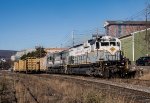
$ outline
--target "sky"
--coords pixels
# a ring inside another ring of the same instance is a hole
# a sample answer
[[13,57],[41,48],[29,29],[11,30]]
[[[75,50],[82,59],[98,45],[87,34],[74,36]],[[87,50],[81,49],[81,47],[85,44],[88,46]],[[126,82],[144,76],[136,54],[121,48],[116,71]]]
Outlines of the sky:
[[28,48],[33,48],[36,46],[42,46],[46,48],[57,47],[63,47],[67,43],[67,39],[72,36],[73,30],[75,36],[81,33],[87,35],[85,34],[90,34],[96,32],[97,27],[100,32],[104,32],[103,25],[106,20],[124,20],[128,18],[142,10],[146,7],[146,2],[149,2],[149,0],[0,0],[0,50],[20,50]]

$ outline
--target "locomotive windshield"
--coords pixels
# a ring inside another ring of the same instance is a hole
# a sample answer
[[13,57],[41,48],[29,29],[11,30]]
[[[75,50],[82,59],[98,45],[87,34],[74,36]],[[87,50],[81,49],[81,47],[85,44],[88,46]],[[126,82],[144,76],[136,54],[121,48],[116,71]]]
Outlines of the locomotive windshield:
[[110,42],[110,46],[116,46],[116,42]]
[[109,46],[109,42],[101,42],[101,46]]
[[101,46],[117,46],[115,45],[120,46],[120,43],[119,42],[115,43],[117,42],[101,42]]

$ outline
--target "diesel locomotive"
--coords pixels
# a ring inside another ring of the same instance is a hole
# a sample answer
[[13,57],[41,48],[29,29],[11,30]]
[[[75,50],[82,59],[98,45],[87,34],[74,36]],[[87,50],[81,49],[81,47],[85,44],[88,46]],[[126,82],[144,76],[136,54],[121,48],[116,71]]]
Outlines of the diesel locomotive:
[[66,50],[60,51],[62,52],[52,53],[47,56],[47,64],[48,72],[51,73],[58,73],[69,74],[88,75],[96,76],[107,77],[105,78],[111,77],[115,75],[123,76],[128,73],[130,64],[129,60],[124,57],[122,52],[121,49],[121,41],[117,38],[109,36],[96,36],[98,37],[89,40],[81,44],[77,45],[74,46]]

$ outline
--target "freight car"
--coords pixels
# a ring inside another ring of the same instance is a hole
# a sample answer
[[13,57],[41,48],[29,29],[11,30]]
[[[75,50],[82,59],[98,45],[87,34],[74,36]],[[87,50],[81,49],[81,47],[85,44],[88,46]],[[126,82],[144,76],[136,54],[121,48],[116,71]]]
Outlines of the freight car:
[[23,60],[19,60],[14,62],[14,71],[17,72],[34,73],[45,72],[46,72],[46,61],[45,60],[47,59],[43,58],[37,58],[33,57],[29,57]]
[[48,72],[53,73],[58,73],[73,74],[90,75],[106,77],[111,77],[115,74],[117,74],[121,76],[124,76],[129,70],[129,62],[125,57],[124,59],[123,54],[121,50],[121,43],[119,39],[114,37],[106,36],[99,36],[94,39],[89,40],[83,43],[72,47],[67,50],[65,50],[61,52],[49,54],[47,60],[47,64]]

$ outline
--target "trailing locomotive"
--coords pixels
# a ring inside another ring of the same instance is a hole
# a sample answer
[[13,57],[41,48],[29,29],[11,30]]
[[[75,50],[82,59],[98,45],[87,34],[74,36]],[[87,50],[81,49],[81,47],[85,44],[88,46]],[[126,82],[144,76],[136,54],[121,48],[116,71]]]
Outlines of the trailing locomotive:
[[107,36],[100,36],[93,39],[89,40],[85,42],[82,44],[77,45],[70,48],[61,52],[50,54],[48,56],[47,61],[48,71],[51,73],[58,73],[73,74],[92,75],[97,76],[108,77],[106,78],[113,76],[114,74],[118,74],[121,76],[122,76],[127,73],[129,69],[128,64],[129,64],[128,60],[123,57],[123,54],[121,50],[121,42],[118,38]]

